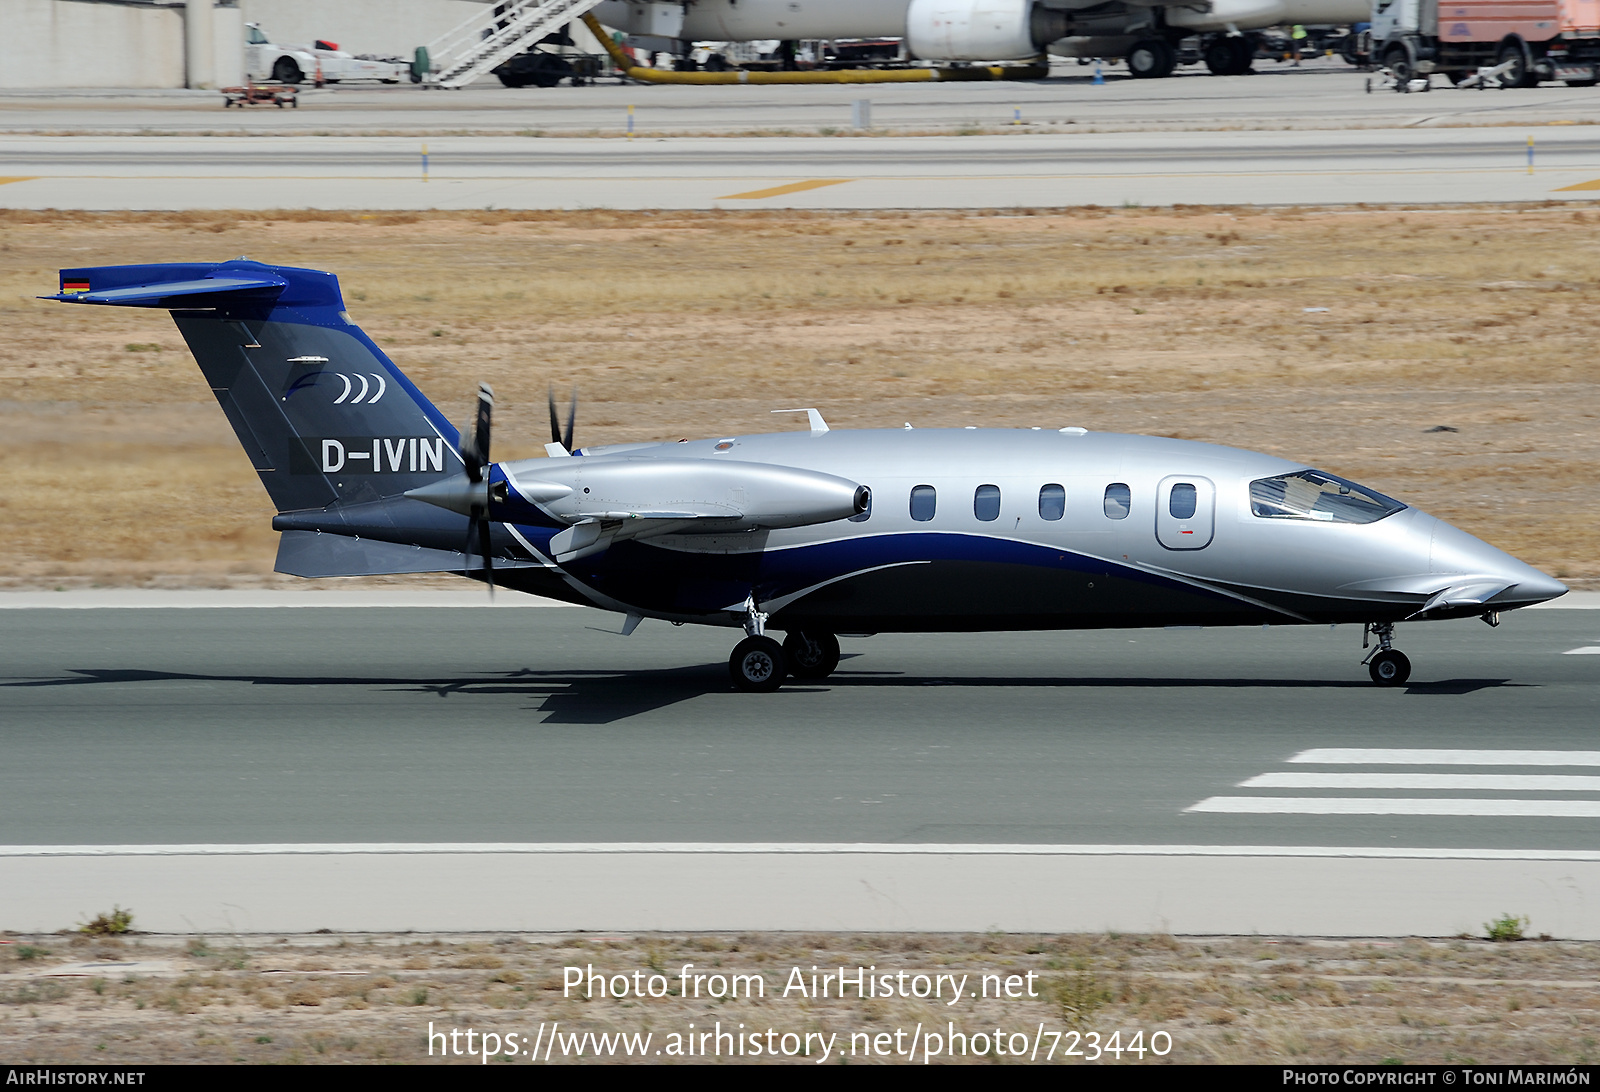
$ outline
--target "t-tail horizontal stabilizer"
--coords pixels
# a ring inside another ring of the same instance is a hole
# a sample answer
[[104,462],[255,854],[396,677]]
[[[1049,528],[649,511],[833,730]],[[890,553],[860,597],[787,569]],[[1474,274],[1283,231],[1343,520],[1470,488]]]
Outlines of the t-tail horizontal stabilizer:
[[268,265],[243,259],[225,262],[91,267],[61,270],[59,294],[45,298],[75,304],[168,308],[279,514],[318,513],[300,525],[283,528],[279,570],[314,575],[464,570],[460,556],[468,521],[449,515],[435,537],[420,539],[402,521],[354,530],[322,526],[333,513],[389,500],[462,472],[458,432],[348,316],[336,276],[322,271]]

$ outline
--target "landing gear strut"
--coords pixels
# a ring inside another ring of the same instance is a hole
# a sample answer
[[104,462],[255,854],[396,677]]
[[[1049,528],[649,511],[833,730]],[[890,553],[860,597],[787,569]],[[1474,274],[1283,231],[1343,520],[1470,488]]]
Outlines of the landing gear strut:
[[1369,647],[1369,636],[1376,636],[1379,647],[1362,662],[1368,666],[1371,679],[1377,685],[1390,687],[1404,685],[1408,679],[1411,671],[1410,661],[1403,653],[1391,646],[1395,627],[1392,622],[1370,623],[1364,627],[1363,648]]
[[748,692],[771,692],[778,689],[790,671],[783,645],[765,635],[765,625],[769,615],[759,610],[752,594],[744,604],[746,638],[737,645],[730,656],[729,665],[730,678],[735,688]]

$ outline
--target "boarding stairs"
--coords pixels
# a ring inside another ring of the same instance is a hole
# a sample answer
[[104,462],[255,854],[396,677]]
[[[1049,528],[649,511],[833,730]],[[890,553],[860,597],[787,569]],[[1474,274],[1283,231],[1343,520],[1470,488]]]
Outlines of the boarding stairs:
[[487,73],[505,61],[533,46],[547,35],[588,13],[601,0],[504,0],[488,5],[427,46],[431,71],[424,77],[425,84],[441,88],[458,89]]

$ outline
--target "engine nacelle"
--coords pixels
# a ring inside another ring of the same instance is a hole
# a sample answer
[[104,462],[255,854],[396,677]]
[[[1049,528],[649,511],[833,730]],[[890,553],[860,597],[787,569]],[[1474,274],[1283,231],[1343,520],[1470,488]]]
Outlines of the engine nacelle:
[[1198,11],[1191,8],[1171,7],[1167,9],[1167,21],[1169,25],[1199,31],[1219,31],[1234,27],[1240,29],[1251,29],[1269,26],[1289,21],[1289,13],[1282,0],[1212,0],[1209,11]]
[[907,11],[906,37],[910,52],[919,59],[967,61],[1028,59],[1036,56],[1049,43],[1067,34],[1068,14],[1037,6],[1033,0],[912,0]]

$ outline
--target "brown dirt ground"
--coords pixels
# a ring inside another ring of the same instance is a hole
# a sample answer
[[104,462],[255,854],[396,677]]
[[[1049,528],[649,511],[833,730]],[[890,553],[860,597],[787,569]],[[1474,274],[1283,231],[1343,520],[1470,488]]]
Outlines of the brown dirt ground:
[[[1088,1051],[1088,1033],[1172,1037],[1167,1062],[1589,1064],[1600,1054],[1600,945],[1574,942],[1398,941],[1100,936],[717,935],[425,937],[416,936],[174,937],[11,937],[0,949],[0,1037],[10,1063],[303,1062],[428,1062],[427,1025],[534,1036],[542,1022],[560,1022],[563,1032],[652,1032],[654,1050],[672,1033],[746,1024],[747,1029],[840,1034],[905,1030],[902,1049],[915,1026],[964,1031],[1078,1031]],[[1036,974],[1036,999],[964,1001],[953,1009],[933,1000],[781,997],[792,966],[808,977],[812,967],[969,973],[971,990],[984,974]],[[563,997],[563,968],[589,966],[612,973],[664,971],[674,986],[685,962],[704,972],[761,973],[766,1000],[716,1001],[677,996],[643,1001]],[[993,1054],[968,1061],[1019,1061]],[[133,973],[115,964],[144,963]]]
[[267,500],[165,314],[40,303],[64,265],[251,257],[339,272],[353,316],[450,415],[463,418],[478,380],[497,389],[497,457],[539,454],[547,384],[581,388],[580,444],[774,430],[800,422],[768,415],[774,406],[819,405],[835,427],[1084,425],[1098,430],[1159,433],[1269,451],[1344,474],[1420,506],[1579,586],[1600,578],[1593,541],[1600,439],[1600,336],[1591,327],[1600,293],[1600,218],[1567,205],[1416,210],[1084,209],[968,213],[211,213],[99,214],[0,212],[0,586],[272,586],[298,583],[271,573],[275,545]]

